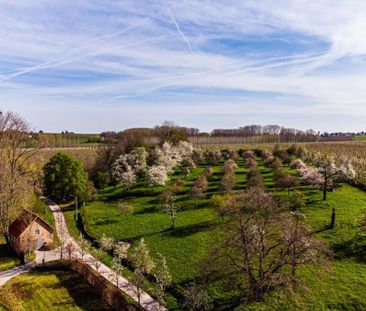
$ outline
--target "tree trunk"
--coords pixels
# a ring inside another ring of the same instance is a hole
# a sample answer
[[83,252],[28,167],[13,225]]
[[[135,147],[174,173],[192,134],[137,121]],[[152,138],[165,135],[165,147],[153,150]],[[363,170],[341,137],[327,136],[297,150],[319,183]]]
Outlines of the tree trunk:
[[331,220],[330,227],[331,229],[334,228],[335,224],[335,220],[336,216],[335,212],[335,208],[333,208],[332,211]]
[[327,189],[328,183],[327,172],[325,168],[324,178],[323,191],[323,201],[326,201],[327,197]]

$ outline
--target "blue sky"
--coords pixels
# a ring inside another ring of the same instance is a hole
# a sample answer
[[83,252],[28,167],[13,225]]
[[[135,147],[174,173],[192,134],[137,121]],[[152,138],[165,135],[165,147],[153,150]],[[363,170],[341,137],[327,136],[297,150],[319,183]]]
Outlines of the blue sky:
[[247,124],[276,124],[303,129],[313,128],[321,131],[366,130],[366,0],[335,1],[331,0],[306,1],[302,0],[244,1],[239,0],[185,1],[50,0],[0,0],[0,109],[19,112],[30,122],[35,130],[60,131],[65,129],[80,132],[95,132],[156,125],[166,120],[206,130],[237,127]]

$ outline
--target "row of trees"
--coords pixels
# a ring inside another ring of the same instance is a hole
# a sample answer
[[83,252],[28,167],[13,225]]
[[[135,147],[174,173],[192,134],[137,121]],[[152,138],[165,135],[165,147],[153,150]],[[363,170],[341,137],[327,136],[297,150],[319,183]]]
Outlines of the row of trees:
[[241,127],[235,129],[214,129],[211,134],[213,136],[233,136],[244,137],[262,135],[278,136],[283,138],[287,138],[296,136],[301,137],[308,140],[316,140],[317,136],[316,131],[312,130],[303,131],[295,129],[282,127],[277,125],[267,125],[263,126],[259,125],[249,125]]

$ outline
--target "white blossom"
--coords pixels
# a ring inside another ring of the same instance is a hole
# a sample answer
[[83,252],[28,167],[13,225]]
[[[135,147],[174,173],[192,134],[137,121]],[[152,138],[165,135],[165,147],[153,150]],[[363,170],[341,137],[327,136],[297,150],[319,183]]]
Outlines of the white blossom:
[[160,165],[158,166],[153,166],[149,167],[146,173],[147,181],[150,186],[164,186],[168,179],[168,173],[166,168],[165,167],[165,166]]

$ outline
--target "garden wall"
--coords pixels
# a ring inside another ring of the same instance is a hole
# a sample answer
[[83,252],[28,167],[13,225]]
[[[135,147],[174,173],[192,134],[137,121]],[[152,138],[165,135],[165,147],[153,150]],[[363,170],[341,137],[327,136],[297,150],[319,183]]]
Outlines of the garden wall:
[[84,279],[94,290],[113,310],[120,311],[135,311],[136,309],[128,303],[123,295],[122,296],[121,290],[111,283],[85,263],[79,259],[75,259],[77,260],[72,261],[70,266],[72,270],[80,274]]

